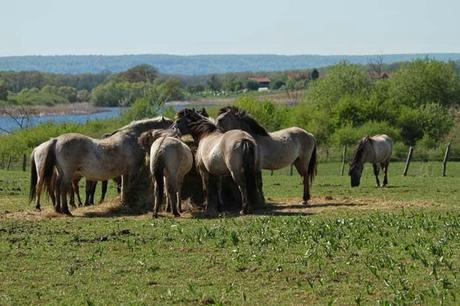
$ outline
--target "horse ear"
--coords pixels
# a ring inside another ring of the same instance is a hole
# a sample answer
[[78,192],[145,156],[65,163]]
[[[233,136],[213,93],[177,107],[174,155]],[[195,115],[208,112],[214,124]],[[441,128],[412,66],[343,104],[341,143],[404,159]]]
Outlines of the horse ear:
[[161,117],[161,121],[164,123],[166,121],[164,116],[162,115]]
[[209,115],[204,107],[203,107],[201,111],[202,115],[203,116],[208,118],[209,116]]

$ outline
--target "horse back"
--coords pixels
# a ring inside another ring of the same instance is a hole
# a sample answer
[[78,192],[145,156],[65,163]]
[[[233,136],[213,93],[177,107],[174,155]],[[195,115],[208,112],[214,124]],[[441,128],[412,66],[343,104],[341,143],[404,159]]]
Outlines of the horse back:
[[392,154],[393,142],[391,138],[387,135],[383,134],[379,135],[376,135],[372,137],[371,138],[372,142],[372,146],[374,150],[376,158],[376,162],[386,162],[390,160]]

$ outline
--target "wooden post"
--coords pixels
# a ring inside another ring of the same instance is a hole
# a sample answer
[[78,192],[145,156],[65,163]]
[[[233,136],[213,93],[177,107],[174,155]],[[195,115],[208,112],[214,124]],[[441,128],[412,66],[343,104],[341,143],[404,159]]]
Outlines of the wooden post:
[[343,147],[342,158],[341,171],[340,173],[342,177],[344,174],[345,163],[346,161],[347,146],[346,145]]
[[404,169],[403,176],[407,176],[407,174],[412,157],[414,147],[412,146],[410,146],[409,149],[405,165]]
[[22,169],[24,171],[26,171],[26,165],[27,161],[26,154],[23,154],[23,158]]
[[271,176],[273,176],[273,170],[271,170]]
[[8,160],[7,169],[8,171],[10,168],[11,163],[12,159],[12,156],[10,155]]
[[442,176],[445,177],[446,175],[446,167],[447,165],[448,157],[450,150],[451,143],[449,142],[446,148],[444,157],[443,162]]
[[290,176],[294,175],[293,174],[293,164],[291,164],[290,169]]

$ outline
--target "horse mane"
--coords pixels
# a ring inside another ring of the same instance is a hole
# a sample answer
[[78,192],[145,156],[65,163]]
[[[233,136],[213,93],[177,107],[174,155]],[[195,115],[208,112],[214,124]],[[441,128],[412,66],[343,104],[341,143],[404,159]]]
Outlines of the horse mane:
[[366,145],[372,142],[372,139],[368,136],[366,136],[366,137],[360,140],[357,147],[354,152],[353,157],[351,164],[353,166],[357,164],[361,159],[366,147]]
[[163,120],[167,121],[166,122],[170,121],[172,125],[172,120],[166,117],[160,116],[156,116],[158,117],[152,118],[133,121],[126,125],[110,133],[106,134],[104,134],[104,138],[109,137],[119,132],[125,131],[130,132],[140,133],[147,130],[155,128],[155,126]]
[[250,134],[261,136],[269,136],[269,135],[265,128],[263,127],[253,118],[244,110],[234,106],[227,106],[222,108],[218,111],[218,115],[220,115],[229,112],[233,114],[235,116],[245,124],[249,130]]
[[176,114],[176,119],[186,118],[191,134],[199,135],[200,136],[212,133],[219,130],[216,125],[207,118],[201,115],[194,110],[189,109],[185,108],[187,109],[183,109]]

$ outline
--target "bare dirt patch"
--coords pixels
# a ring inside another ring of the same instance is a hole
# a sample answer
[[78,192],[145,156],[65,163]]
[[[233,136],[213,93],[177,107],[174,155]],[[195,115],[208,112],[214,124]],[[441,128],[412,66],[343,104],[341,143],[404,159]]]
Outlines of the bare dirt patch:
[[[371,198],[360,198],[338,197],[327,196],[325,197],[316,197],[310,200],[309,205],[301,205],[301,198],[294,198],[278,199],[274,200],[268,199],[266,208],[255,210],[254,215],[302,215],[325,214],[332,214],[343,211],[372,211],[393,210],[397,209],[418,207],[423,208],[433,208],[438,206],[432,201],[422,200],[404,201],[400,201]],[[48,207],[41,211],[36,211],[32,209],[28,210],[0,213],[0,219],[10,219],[35,220],[61,218],[123,218],[146,219],[152,217],[151,212],[147,212],[133,211],[126,207],[119,204],[118,198],[113,198],[100,205],[74,208],[71,217],[55,213],[52,208]],[[199,210],[192,208],[187,202],[183,203],[183,211],[180,218],[191,218],[204,216]],[[169,212],[160,211],[160,217],[174,218]],[[229,215],[225,213],[221,215]]]

